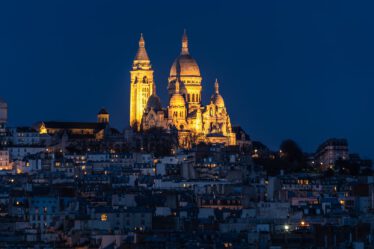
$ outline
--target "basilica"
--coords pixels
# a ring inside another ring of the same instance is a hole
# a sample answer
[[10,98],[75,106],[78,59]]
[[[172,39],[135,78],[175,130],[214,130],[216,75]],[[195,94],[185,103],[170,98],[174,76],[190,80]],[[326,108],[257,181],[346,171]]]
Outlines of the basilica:
[[145,42],[142,34],[139,41],[139,47],[135,57],[130,75],[131,80],[130,101],[130,126],[139,131],[145,131],[150,129],[156,127],[168,130],[175,129],[178,131],[178,139],[181,147],[188,148],[192,145],[200,142],[230,145],[236,145],[236,136],[232,129],[229,115],[226,108],[224,100],[219,90],[219,83],[217,79],[212,87],[213,93],[207,105],[202,105],[202,79],[199,67],[194,58],[190,55],[187,35],[185,31],[182,38],[182,44],[180,53],[171,66],[167,87],[169,99],[167,107],[163,107],[160,99],[156,91],[156,85],[153,76],[153,71],[151,63],[145,47]]

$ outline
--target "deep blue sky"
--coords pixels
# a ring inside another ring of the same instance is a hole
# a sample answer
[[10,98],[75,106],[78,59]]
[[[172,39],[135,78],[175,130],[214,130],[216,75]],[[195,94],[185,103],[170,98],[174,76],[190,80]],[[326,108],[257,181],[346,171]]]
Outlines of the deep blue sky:
[[205,104],[213,90],[213,82],[216,77],[220,80],[222,93],[234,124],[240,124],[248,131],[253,139],[260,140],[275,150],[284,138],[294,138],[305,151],[314,151],[320,142],[330,137],[347,137],[352,151],[374,159],[374,99],[374,1],[247,1],[91,1],[0,1],[0,95],[8,101],[10,109],[10,125],[30,125],[39,120],[93,121],[98,110],[104,105],[112,115],[112,124],[121,130],[128,125],[129,95],[129,71],[137,49],[139,34],[143,31],[146,42],[146,47],[154,68],[158,92],[166,106],[167,78],[171,64],[180,51],[180,40],[184,27],[188,32],[191,52],[202,70]]

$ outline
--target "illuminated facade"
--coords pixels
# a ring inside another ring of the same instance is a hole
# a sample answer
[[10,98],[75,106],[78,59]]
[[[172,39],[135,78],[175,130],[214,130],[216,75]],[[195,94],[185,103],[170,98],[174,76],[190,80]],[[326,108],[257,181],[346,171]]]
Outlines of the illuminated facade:
[[8,106],[6,102],[0,98],[0,133],[5,133],[5,127],[7,122],[8,116]]
[[12,168],[12,164],[10,162],[9,153],[7,149],[0,149],[0,171],[5,170],[11,170]]
[[[74,136],[77,138],[88,138],[99,140],[103,140],[105,137],[110,135],[114,130],[110,128],[110,115],[107,110],[103,108],[98,112],[97,117],[97,122],[58,122],[54,121],[46,122],[43,121],[36,124],[34,128],[38,131],[40,135],[50,135],[63,134],[65,133],[69,135]],[[115,130],[116,134],[119,132]]]
[[219,91],[219,84],[217,80],[214,85],[214,90],[212,96],[208,105],[203,106],[201,97],[202,87],[202,79],[199,67],[197,63],[189,53],[188,38],[185,32],[182,39],[182,46],[180,55],[175,59],[170,70],[167,88],[169,96],[169,102],[167,108],[162,108],[161,101],[156,92],[156,86],[153,79],[153,72],[148,55],[145,49],[143,36],[141,36],[139,43],[139,48],[133,63],[133,68],[130,72],[131,80],[130,113],[130,125],[140,130],[147,130],[153,127],[157,127],[167,129],[174,128],[178,129],[179,143],[182,147],[188,148],[194,143],[202,142],[213,143],[220,143],[228,145],[236,145],[236,138],[235,134],[232,130],[231,122],[222,96]]
[[132,68],[130,72],[131,83],[130,96],[130,126],[132,127],[136,126],[139,130],[145,108],[149,97],[152,95],[154,82],[153,81],[153,72],[149,57],[146,51],[145,46],[145,42],[142,35],[139,41],[139,48],[134,60]]

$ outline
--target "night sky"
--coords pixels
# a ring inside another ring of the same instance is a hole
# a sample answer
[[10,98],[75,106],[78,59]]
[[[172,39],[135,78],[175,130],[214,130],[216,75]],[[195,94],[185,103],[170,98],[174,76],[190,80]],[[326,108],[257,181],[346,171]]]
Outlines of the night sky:
[[295,139],[305,151],[313,152],[320,143],[331,137],[343,137],[349,140],[351,152],[359,152],[366,157],[374,158],[374,99],[374,1],[210,1],[73,1],[0,1],[0,95],[9,105],[10,126],[29,125],[41,120],[95,121],[97,113],[101,107],[106,107],[110,113],[113,126],[121,130],[128,126],[129,106],[129,72],[137,49],[139,36],[143,32],[148,53],[155,71],[155,81],[164,106],[167,105],[166,89],[168,76],[171,64],[180,51],[180,40],[185,27],[189,36],[191,54],[199,64],[203,79],[203,104],[207,103],[212,93],[215,78],[219,79],[221,92],[225,100],[233,124],[243,126],[253,139],[261,141],[275,150],[285,138]]

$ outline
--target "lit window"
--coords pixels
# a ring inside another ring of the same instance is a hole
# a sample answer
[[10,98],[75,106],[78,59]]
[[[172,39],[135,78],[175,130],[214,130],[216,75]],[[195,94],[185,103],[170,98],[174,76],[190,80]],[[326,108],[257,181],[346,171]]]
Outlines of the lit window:
[[107,213],[106,215],[105,213],[101,215],[101,221],[107,221]]

